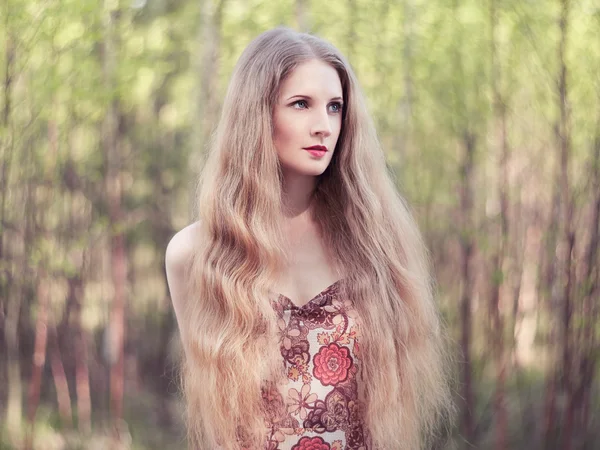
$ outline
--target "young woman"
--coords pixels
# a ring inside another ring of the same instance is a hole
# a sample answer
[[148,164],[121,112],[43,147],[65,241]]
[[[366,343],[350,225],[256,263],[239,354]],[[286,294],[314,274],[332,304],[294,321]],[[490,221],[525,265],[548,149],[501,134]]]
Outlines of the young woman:
[[166,251],[167,278],[185,352],[182,376],[188,412],[189,445],[194,448],[294,450],[359,449],[416,450],[428,445],[442,420],[452,411],[441,322],[432,296],[430,269],[421,236],[390,175],[360,88],[348,62],[332,45],[316,37],[280,28],[261,33],[243,52],[234,71],[223,106],[222,115],[200,180],[198,221],[174,235]]

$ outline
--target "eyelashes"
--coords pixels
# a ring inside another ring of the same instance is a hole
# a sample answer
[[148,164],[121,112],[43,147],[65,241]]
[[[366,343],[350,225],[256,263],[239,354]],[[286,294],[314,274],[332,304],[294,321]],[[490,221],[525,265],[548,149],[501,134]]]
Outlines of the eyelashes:
[[290,105],[295,107],[299,105],[303,105],[303,107],[297,108],[295,109],[304,109],[308,107],[307,101],[305,100],[298,100],[296,101],[295,101]]
[[[343,108],[343,103],[338,101],[334,102],[333,102],[328,105],[328,110],[330,113],[337,114],[341,112]],[[302,100],[297,100],[290,104],[290,106],[292,106],[296,109],[306,109],[308,108],[308,104],[307,100],[304,100],[300,99]]]
[[338,108],[333,112],[337,113],[341,112],[343,108],[343,104],[340,102],[334,102],[327,106],[335,106]]

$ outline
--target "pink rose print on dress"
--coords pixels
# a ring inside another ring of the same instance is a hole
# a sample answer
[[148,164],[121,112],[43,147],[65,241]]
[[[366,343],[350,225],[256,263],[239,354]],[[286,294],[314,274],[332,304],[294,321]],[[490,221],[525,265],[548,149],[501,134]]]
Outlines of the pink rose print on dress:
[[329,444],[324,442],[324,440],[320,437],[312,437],[314,438],[307,437],[303,437],[298,443],[293,446],[291,450],[332,450]]
[[314,367],[313,373],[316,378],[321,381],[323,385],[335,385],[346,380],[348,376],[348,372],[353,363],[349,349],[345,347],[339,347],[336,343],[332,343],[327,346],[323,346],[315,356],[313,361]]

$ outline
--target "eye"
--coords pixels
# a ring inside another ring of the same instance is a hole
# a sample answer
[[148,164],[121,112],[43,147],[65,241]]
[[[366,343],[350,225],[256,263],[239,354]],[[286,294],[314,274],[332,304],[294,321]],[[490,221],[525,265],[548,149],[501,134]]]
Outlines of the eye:
[[298,100],[292,103],[292,105],[298,109],[304,109],[308,107],[307,101],[305,100]]
[[330,112],[334,113],[338,113],[341,112],[343,106],[341,102],[334,102],[334,103],[329,104]]

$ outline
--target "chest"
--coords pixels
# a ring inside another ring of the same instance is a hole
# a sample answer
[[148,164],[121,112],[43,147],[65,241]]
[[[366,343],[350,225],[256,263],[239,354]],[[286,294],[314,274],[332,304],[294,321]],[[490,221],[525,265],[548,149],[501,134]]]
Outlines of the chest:
[[337,281],[341,277],[336,272],[330,256],[317,231],[312,226],[288,230],[289,246],[288,250],[289,258],[289,263],[276,286],[276,291],[290,299],[296,306],[301,306],[307,303],[325,288]]

